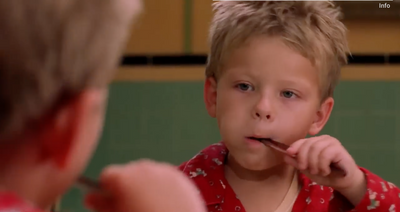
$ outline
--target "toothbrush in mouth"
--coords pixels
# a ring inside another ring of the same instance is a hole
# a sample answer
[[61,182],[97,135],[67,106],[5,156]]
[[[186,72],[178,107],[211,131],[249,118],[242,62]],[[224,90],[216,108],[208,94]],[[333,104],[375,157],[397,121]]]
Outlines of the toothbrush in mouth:
[[[289,146],[283,143],[275,141],[271,139],[267,138],[251,138],[257,140],[264,144],[264,145],[269,147],[284,154],[288,155],[294,158],[296,158],[296,155],[290,155],[287,153],[287,149],[291,146]],[[334,173],[342,175],[344,178],[347,174],[347,172],[337,164],[335,163],[331,163],[330,166],[331,169]]]

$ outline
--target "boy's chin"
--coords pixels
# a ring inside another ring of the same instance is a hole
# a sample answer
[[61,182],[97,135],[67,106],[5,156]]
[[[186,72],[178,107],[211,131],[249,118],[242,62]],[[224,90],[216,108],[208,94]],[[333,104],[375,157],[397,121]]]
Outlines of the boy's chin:
[[282,161],[274,161],[274,162],[256,163],[250,163],[244,164],[244,168],[251,171],[266,171],[274,169],[278,167],[278,166],[282,166],[286,164]]
[[274,169],[279,166],[285,165],[283,158],[278,158],[273,155],[270,156],[272,157],[265,157],[247,156],[247,157],[243,155],[242,157],[236,157],[234,158],[238,158],[233,161],[228,161],[228,163],[235,167],[235,166],[239,169],[241,169],[251,171],[264,171],[272,169]]

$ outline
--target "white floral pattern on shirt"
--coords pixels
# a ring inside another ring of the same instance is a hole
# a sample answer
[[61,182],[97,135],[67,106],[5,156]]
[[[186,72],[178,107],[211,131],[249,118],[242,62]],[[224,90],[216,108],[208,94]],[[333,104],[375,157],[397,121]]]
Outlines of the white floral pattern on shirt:
[[[361,202],[355,208],[340,194],[329,187],[322,186],[312,181],[303,174],[299,174],[299,182],[303,185],[298,197],[293,207],[293,212],[337,212],[341,211],[356,212],[394,212],[400,209],[400,189],[393,184],[385,181],[379,177],[365,169],[360,167],[367,177],[368,183],[368,191]],[[234,211],[246,212],[239,199],[224,177],[224,172],[223,165],[228,151],[223,143],[219,142],[208,147],[202,151],[190,160],[182,164],[179,168],[193,180],[202,194],[208,208],[209,212],[225,211],[229,212]]]

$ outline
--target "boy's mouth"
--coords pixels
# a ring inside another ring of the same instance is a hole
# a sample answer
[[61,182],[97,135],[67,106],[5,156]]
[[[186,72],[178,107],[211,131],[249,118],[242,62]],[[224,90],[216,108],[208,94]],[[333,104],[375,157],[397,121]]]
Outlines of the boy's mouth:
[[273,142],[271,143],[275,142],[277,142],[270,138],[255,137],[246,137],[249,139],[255,140],[263,143],[266,142]]
[[276,150],[283,153],[286,153],[286,150],[290,147],[280,142],[274,140],[270,138],[266,138],[252,137],[248,137],[249,139],[256,140],[262,143],[267,146]]
[[271,138],[267,138],[253,137],[248,137],[249,139],[256,140],[260,142],[266,141],[269,142],[267,141],[272,141],[272,139]]

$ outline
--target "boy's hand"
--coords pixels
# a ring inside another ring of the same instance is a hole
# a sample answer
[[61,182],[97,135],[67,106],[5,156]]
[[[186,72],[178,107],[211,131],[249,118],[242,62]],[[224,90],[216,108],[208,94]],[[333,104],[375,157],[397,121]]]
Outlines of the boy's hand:
[[93,193],[88,195],[86,199],[86,206],[98,212],[189,212],[205,212],[205,206],[198,191],[188,178],[175,167],[166,164],[149,161],[140,161],[121,166],[110,166],[104,170],[100,178],[100,182],[102,189],[102,193]]
[[[359,168],[352,157],[336,138],[326,135],[299,140],[294,143],[291,146],[287,151],[290,155],[297,155],[296,159],[286,156],[285,161],[302,172],[312,180],[318,184],[331,187],[341,193],[355,205],[361,201],[367,190],[367,183],[363,172]],[[335,163],[340,167],[344,169],[348,173],[344,178],[344,176],[331,173],[330,164]]]

